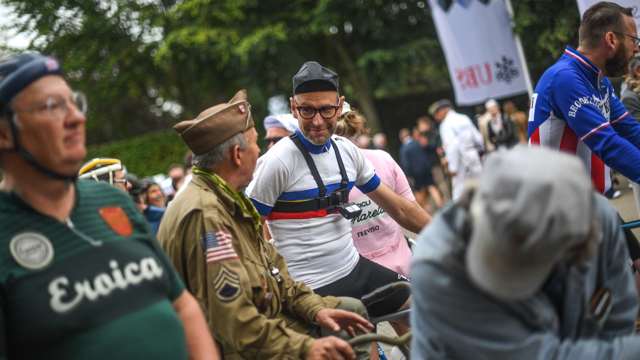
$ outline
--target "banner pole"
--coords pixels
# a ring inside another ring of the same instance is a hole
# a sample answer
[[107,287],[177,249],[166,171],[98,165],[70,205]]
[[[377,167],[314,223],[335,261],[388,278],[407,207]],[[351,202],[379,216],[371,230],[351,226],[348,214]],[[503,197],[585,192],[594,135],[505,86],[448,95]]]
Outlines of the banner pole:
[[533,94],[533,90],[528,67],[524,51],[521,42],[519,35],[515,32],[514,19],[514,14],[511,2],[511,0],[505,0],[506,8],[510,19],[512,32],[515,38],[516,49],[519,55],[520,60],[521,64],[524,74],[525,83],[530,100]]

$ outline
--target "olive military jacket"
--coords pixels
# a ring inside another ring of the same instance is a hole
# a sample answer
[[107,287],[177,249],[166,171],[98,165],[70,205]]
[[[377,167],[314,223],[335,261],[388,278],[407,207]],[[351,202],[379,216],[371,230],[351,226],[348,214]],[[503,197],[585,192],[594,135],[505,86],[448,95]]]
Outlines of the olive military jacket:
[[185,282],[187,289],[193,293],[203,308],[212,332],[221,346],[225,359],[296,359],[303,358],[311,345],[313,338],[307,334],[312,327],[317,312],[323,308],[337,306],[339,299],[315,295],[312,290],[302,283],[293,281],[289,274],[284,260],[272,245],[263,239],[261,228],[250,215],[245,213],[230,195],[215,186],[211,180],[201,175],[195,175],[182,193],[172,201],[163,218],[158,234],[159,241]]

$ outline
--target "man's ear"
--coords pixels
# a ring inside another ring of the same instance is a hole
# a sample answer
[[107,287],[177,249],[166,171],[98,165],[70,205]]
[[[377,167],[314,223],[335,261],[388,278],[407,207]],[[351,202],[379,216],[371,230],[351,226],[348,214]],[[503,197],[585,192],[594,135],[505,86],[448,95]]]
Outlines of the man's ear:
[[620,42],[620,41],[615,33],[611,31],[605,33],[604,38],[605,43],[607,46],[607,48],[615,52],[615,48],[616,44]]
[[229,150],[229,155],[232,162],[236,167],[240,167],[242,162],[241,159],[241,150],[239,145],[233,145]]
[[8,120],[4,117],[0,117],[0,151],[10,150],[14,148],[13,138],[10,126]]

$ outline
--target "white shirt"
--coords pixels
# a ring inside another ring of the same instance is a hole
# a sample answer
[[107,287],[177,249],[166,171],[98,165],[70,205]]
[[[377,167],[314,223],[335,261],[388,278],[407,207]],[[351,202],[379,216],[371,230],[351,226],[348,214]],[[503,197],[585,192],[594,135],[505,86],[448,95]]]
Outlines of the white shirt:
[[[318,189],[302,154],[289,137],[280,141],[259,159],[253,179],[246,191],[261,215],[265,217],[275,245],[288,264],[289,272],[295,280],[302,281],[314,289],[330,284],[348,275],[356,266],[359,256],[353,242],[351,231],[351,223],[339,214],[327,214],[326,210],[299,212],[272,211],[277,200],[296,201],[311,199],[318,196]],[[375,190],[381,182],[371,164],[357,148],[349,140],[335,135],[334,140],[339,149],[349,181],[349,188],[355,185],[365,193]],[[297,132],[312,158],[320,174],[328,194],[339,188],[341,177],[335,153],[329,142],[322,146],[312,144]]]
[[483,149],[483,141],[482,136],[478,130],[467,116],[456,112],[450,109],[440,125],[440,133],[448,164],[449,171],[456,174],[452,180],[452,197],[455,201],[461,194],[465,183],[468,179],[477,177],[480,174],[482,167],[479,151]]

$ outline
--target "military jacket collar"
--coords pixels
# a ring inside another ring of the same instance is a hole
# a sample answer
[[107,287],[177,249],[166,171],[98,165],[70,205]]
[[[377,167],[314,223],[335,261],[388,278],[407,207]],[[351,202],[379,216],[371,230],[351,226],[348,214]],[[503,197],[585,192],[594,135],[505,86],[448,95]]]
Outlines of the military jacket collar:
[[201,188],[208,189],[212,191],[218,198],[228,212],[233,215],[242,215],[243,217],[251,219],[251,216],[242,212],[241,208],[237,205],[234,199],[225,192],[215,186],[215,184],[204,176],[200,175],[194,174],[192,180],[193,184]]

